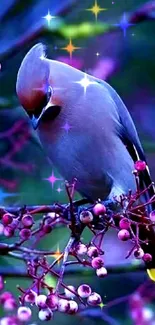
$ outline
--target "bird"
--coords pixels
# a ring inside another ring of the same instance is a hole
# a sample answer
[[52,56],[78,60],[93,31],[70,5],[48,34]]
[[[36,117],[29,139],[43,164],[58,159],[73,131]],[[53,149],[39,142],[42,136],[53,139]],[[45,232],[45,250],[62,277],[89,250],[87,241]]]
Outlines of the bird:
[[[115,90],[106,82],[66,64],[46,57],[46,48],[44,44],[38,43],[31,48],[24,58],[21,64],[17,75],[16,90],[20,103],[30,117],[32,124],[38,135],[41,143],[48,156],[53,164],[64,178],[70,183],[75,177],[77,180],[76,189],[83,196],[91,201],[113,199],[113,197],[128,193],[129,189],[136,192],[136,183],[133,175],[134,165],[137,160],[146,161],[143,149],[135,126],[130,114],[122,100]],[[147,194],[150,197],[154,195],[154,188],[151,184],[151,179],[148,166],[140,175],[140,185],[142,190],[146,187],[151,186]],[[154,272],[155,266],[155,253],[152,263],[148,265],[150,277],[155,280]],[[152,252],[151,244],[148,249]],[[152,229],[152,237],[155,236]]]

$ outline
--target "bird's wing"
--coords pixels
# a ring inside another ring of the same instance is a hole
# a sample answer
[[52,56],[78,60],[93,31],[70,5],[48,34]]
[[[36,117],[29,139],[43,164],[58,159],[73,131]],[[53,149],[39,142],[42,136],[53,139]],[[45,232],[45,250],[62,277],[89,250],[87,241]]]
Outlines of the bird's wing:
[[[126,147],[128,151],[134,162],[138,160],[146,161],[146,159],[139,139],[135,126],[131,117],[126,107],[121,99],[114,89],[107,83],[103,81],[97,81],[101,84],[108,90],[114,102],[119,116],[119,120],[117,126],[117,133]],[[141,190],[148,187],[151,183],[151,179],[149,170],[148,165],[144,171],[140,173],[140,184]],[[155,190],[153,185],[149,188],[146,199],[150,198],[155,194]]]
[[[134,162],[139,159],[145,161],[146,161],[145,157],[138,135],[135,127],[131,117],[127,109],[119,96],[111,86],[104,82],[104,87],[106,87],[115,103],[119,118],[117,130],[119,136],[127,148],[128,151]],[[143,248],[144,252],[150,253],[152,256],[152,261],[146,264],[147,269],[149,277],[154,281],[155,281],[155,236],[154,227],[148,228],[145,226],[141,225],[139,231],[139,238],[144,241],[148,238],[148,243],[141,244],[142,248]],[[148,187],[151,183],[151,179],[148,167],[144,171],[140,173],[140,186],[141,190]],[[146,199],[152,198],[155,193],[154,185],[152,185],[146,194]],[[155,204],[151,204],[153,206],[149,208],[155,209]]]

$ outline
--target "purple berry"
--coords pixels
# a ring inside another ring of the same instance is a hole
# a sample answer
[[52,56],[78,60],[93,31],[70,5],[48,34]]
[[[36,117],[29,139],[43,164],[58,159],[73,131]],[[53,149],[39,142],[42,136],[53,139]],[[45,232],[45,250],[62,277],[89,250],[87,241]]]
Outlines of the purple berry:
[[119,227],[122,229],[124,229],[128,230],[130,227],[130,221],[126,218],[122,218],[119,223]]
[[85,284],[81,285],[80,285],[77,290],[78,294],[81,298],[88,298],[92,291],[89,285]]
[[20,238],[24,240],[28,240],[30,238],[31,234],[31,230],[26,228],[22,229],[19,233]]
[[136,162],[134,166],[137,171],[144,171],[146,168],[146,162],[144,161],[139,160],[137,161]]
[[103,204],[99,203],[98,203],[93,207],[93,211],[95,215],[99,216],[100,215],[105,214],[106,210],[106,208]]
[[126,241],[130,238],[130,234],[128,230],[124,229],[123,229],[119,231],[118,234],[118,239],[123,240],[121,241]]
[[25,214],[24,216],[23,214],[22,220],[21,220],[24,227],[28,228],[32,227],[32,226],[34,222],[33,217],[31,215]]
[[99,257],[95,257],[94,259],[93,257],[91,264],[94,269],[100,269],[104,264],[103,258]]

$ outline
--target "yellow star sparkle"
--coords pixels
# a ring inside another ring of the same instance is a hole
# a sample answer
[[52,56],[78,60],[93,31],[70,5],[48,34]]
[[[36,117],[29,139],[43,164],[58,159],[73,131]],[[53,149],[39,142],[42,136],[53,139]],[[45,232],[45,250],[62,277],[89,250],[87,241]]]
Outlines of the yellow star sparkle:
[[63,253],[60,252],[59,247],[60,246],[58,246],[56,251],[52,254],[51,255],[53,258],[54,256],[54,259],[58,261],[57,263],[59,264],[62,257],[63,257]]
[[95,16],[96,22],[98,18],[98,14],[102,11],[108,10],[106,8],[102,8],[98,5],[97,0],[95,0],[95,2],[93,6],[94,7],[92,7],[88,9],[85,10],[90,11],[95,15]]
[[66,50],[70,55],[70,58],[72,58],[72,53],[76,50],[81,49],[81,47],[77,47],[73,45],[71,38],[67,46],[60,49]]

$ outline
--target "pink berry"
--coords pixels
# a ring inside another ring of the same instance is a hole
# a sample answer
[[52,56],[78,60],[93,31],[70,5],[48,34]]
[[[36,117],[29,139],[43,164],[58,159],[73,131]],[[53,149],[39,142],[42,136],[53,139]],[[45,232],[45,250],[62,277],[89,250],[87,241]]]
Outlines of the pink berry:
[[126,241],[130,238],[130,234],[128,230],[124,229],[123,229],[119,231],[118,234],[118,239],[123,240],[121,241]]
[[45,234],[51,233],[52,229],[52,226],[49,224],[47,224],[43,226],[43,229],[42,229]]
[[93,221],[93,214],[89,211],[82,211],[80,214],[80,221],[85,224],[87,224]]
[[5,213],[2,217],[3,224],[6,226],[12,223],[13,219],[13,216],[11,214],[7,213]]
[[155,222],[155,210],[153,210],[150,214],[150,220],[153,222]]
[[[66,297],[71,299],[75,297],[74,291],[75,292],[76,291],[75,287],[71,285],[68,285],[70,286],[66,286],[68,287],[64,289],[65,295]],[[71,290],[68,290],[69,289]]]
[[22,307],[19,307],[17,311],[17,315],[19,320],[25,322],[25,321],[29,321],[31,317],[31,315],[32,313],[30,308],[25,306],[20,306]]
[[43,310],[41,309],[38,314],[39,319],[42,321],[47,321],[51,320],[51,319],[53,316],[53,312],[48,308],[44,309]]
[[49,308],[53,310],[56,310],[58,306],[58,298],[55,294],[51,294],[47,296],[47,298],[46,303]]
[[87,253],[87,249],[86,245],[85,245],[81,243],[79,243],[76,247],[76,253],[79,255],[83,255]]
[[140,259],[144,256],[144,252],[143,249],[139,248],[137,249],[135,249],[133,253],[134,253],[135,258]]
[[152,255],[148,253],[145,253],[142,258],[144,262],[151,262],[152,260]]
[[122,229],[124,229],[128,230],[130,227],[130,221],[126,218],[122,218],[119,223],[119,227]]
[[47,299],[46,295],[39,295],[38,296],[37,295],[35,299],[35,303],[39,308],[43,308],[42,309],[47,307],[46,301]]
[[95,257],[94,259],[93,257],[91,264],[94,269],[100,269],[104,264],[104,262],[102,258],[100,257]]
[[75,301],[71,300],[67,303],[69,303],[69,307],[68,314],[75,314],[78,310],[78,305]]
[[30,290],[30,291],[25,297],[25,301],[33,304],[34,302],[35,304],[35,300],[37,296],[37,293],[32,290]]
[[2,304],[2,306],[5,302],[7,300],[11,298],[12,298],[12,294],[10,292],[6,291],[7,292],[3,292],[0,296],[0,304]]
[[137,171],[144,171],[146,168],[146,162],[144,161],[139,160],[137,161],[136,162],[134,166]]
[[31,215],[25,214],[24,216],[23,214],[22,220],[21,220],[24,227],[28,228],[32,227],[32,226],[34,222],[33,217]]
[[78,295],[82,298],[88,298],[92,291],[89,285],[85,284],[81,285],[80,285],[77,290]]
[[95,215],[99,216],[100,215],[105,214],[106,210],[106,208],[103,204],[99,203],[98,203],[93,207],[93,211]]
[[11,238],[14,234],[14,228],[13,230],[10,226],[6,226],[5,228],[4,226],[4,235],[9,238],[10,236]]
[[98,247],[92,246],[91,245],[88,249],[87,254],[90,258],[97,257],[99,253],[98,249],[96,248]]
[[4,287],[4,284],[2,276],[0,276],[0,289],[1,291]]
[[101,268],[96,270],[96,273],[98,277],[102,277],[101,278],[106,276],[107,274],[107,269],[105,267],[101,267]]
[[59,299],[58,306],[58,310],[61,312],[65,312],[63,313],[67,312],[68,312],[68,311],[70,307],[69,308],[69,304],[68,300],[64,299]]
[[26,228],[23,228],[19,233],[20,238],[24,240],[26,240],[30,238],[31,234],[31,230]]
[[15,309],[16,307],[16,303],[14,299],[14,297],[13,299],[12,297],[8,299],[4,302],[4,306],[3,304],[5,310],[10,311]]
[[87,303],[90,305],[94,306],[99,305],[102,301],[101,297],[98,293],[94,292],[90,293],[92,294],[87,298]]

